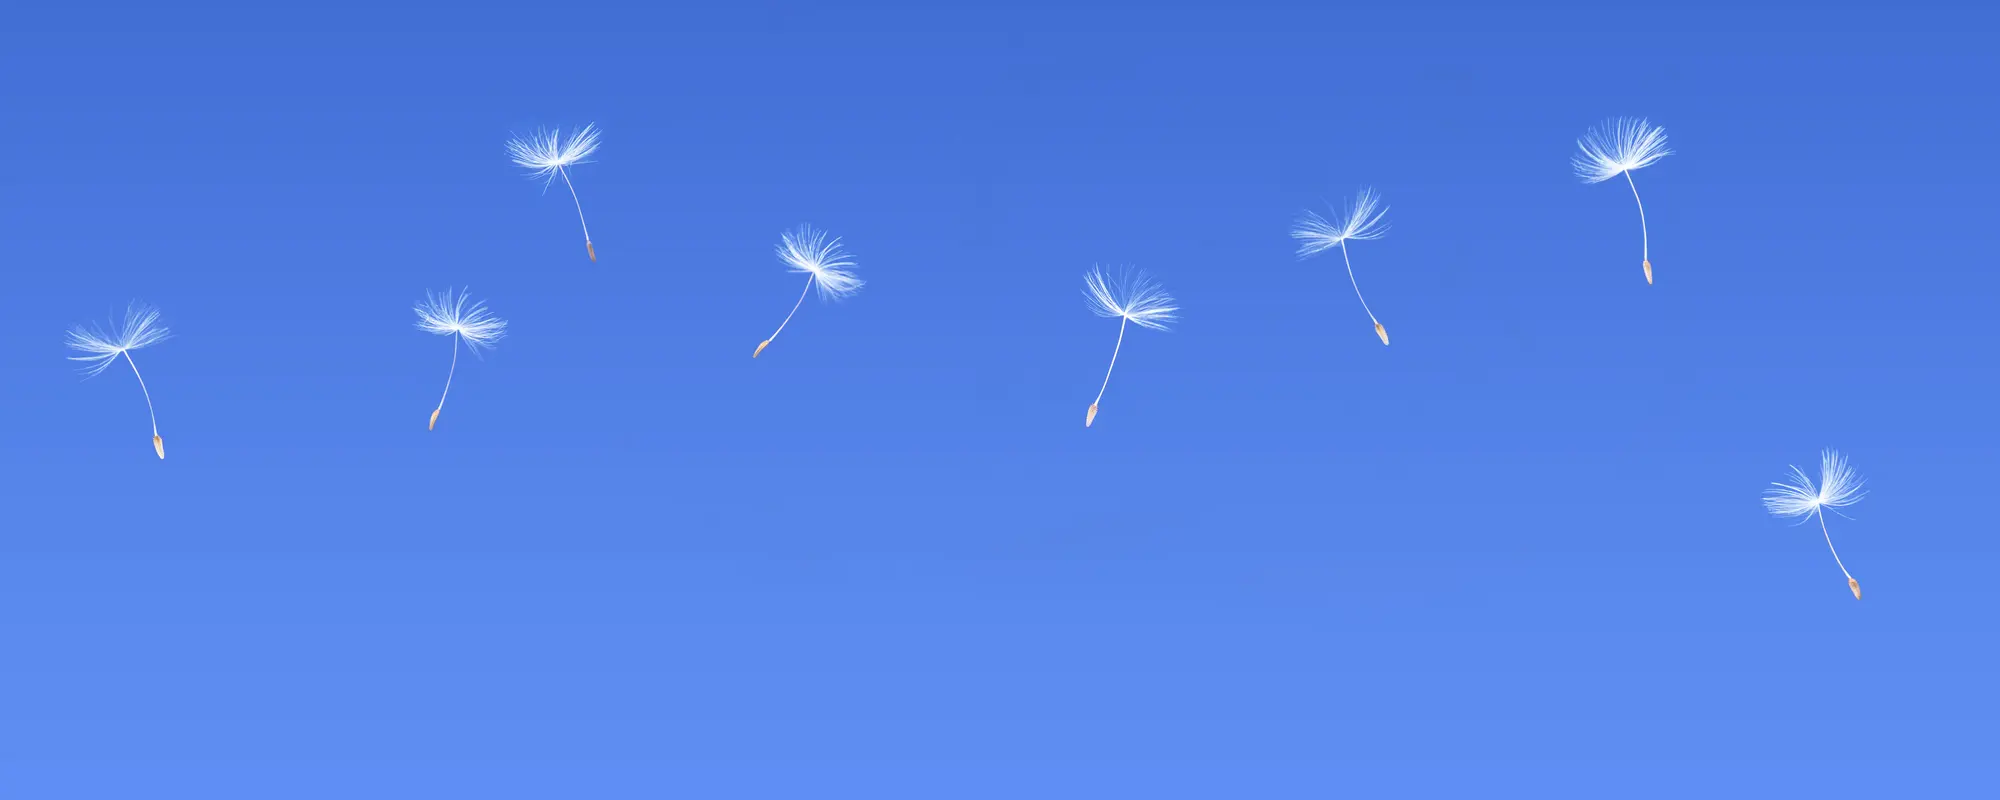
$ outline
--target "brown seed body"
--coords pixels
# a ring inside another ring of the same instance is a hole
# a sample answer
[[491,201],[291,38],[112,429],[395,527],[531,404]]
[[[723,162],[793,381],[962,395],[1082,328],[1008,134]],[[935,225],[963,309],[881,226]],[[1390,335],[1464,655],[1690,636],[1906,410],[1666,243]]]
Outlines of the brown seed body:
[[1088,407],[1086,418],[1086,427],[1090,427],[1094,421],[1094,419],[1098,412],[1098,404],[1094,403]]
[[441,408],[434,410],[430,418],[428,430],[434,430],[436,422],[441,412]]
[[587,252],[591,261],[594,263],[596,259],[594,251],[594,247],[588,239],[586,245]]
[[1378,322],[1375,325],[1375,331],[1382,342],[1386,346],[1390,344],[1389,337],[1384,326]]
[[1642,265],[1646,279],[1649,285],[1653,284],[1653,274],[1651,265],[1649,260],[1643,260]]
[[1851,591],[1857,600],[1861,600],[1861,590],[1857,581],[1849,577],[1848,583]]
[[772,342],[767,339],[759,344],[753,354],[753,359],[759,356],[764,349]]
[[153,444],[159,459],[164,460],[164,449],[163,440],[160,436],[156,435],[153,438]]

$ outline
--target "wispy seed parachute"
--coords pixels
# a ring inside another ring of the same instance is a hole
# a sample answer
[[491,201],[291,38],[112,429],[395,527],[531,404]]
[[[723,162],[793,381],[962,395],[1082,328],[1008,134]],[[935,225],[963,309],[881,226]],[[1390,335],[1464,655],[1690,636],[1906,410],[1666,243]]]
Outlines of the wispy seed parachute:
[[1774,482],[1765,495],[1764,503],[1768,511],[1780,517],[1810,517],[1818,519],[1830,551],[1848,581],[1849,588],[1857,600],[1861,599],[1860,585],[1845,568],[1832,544],[1824,519],[1825,510],[1846,507],[1858,502],[1865,494],[1862,490],[1863,481],[1840,452],[1829,449],[1822,452],[1820,479],[1817,484],[1799,468],[1793,465],[1786,482]]
[[1099,394],[1088,407],[1086,415],[1086,428],[1093,424],[1122,344],[1122,340],[1128,323],[1166,332],[1169,323],[1176,321],[1178,308],[1173,297],[1143,273],[1122,273],[1115,277],[1109,276],[1100,268],[1094,267],[1085,276],[1085,294],[1088,306],[1100,317],[1121,319],[1118,338]]
[[96,327],[75,326],[67,333],[67,347],[86,353],[69,359],[89,363],[84,369],[86,377],[98,375],[122,356],[134,372],[146,401],[152,426],[152,442],[158,458],[164,460],[164,445],[157,426],[157,417],[150,399],[150,394],[130,352],[156,344],[169,337],[169,330],[159,324],[159,310],[136,303],[130,304],[121,323],[108,332]]
[[507,323],[489,312],[483,302],[471,303],[468,293],[447,290],[441,294],[426,293],[426,299],[413,308],[418,318],[417,327],[431,333],[453,337],[453,355],[445,386],[438,405],[430,416],[428,429],[434,430],[454,376],[460,341],[464,343],[467,349],[491,348],[494,342],[503,337]]
[[1572,165],[1577,175],[1587,183],[1599,183],[1624,174],[1638,204],[1642,228],[1642,268],[1649,285],[1653,283],[1653,273],[1649,257],[1649,239],[1642,202],[1630,173],[1647,166],[1672,153],[1666,146],[1667,139],[1663,127],[1651,126],[1646,119],[1619,118],[1610,120],[1590,129],[1578,143],[1580,152],[1572,157]]
[[1308,210],[1295,226],[1290,236],[1301,242],[1298,253],[1303,259],[1336,247],[1340,248],[1351,282],[1364,309],[1374,324],[1375,331],[1385,346],[1389,344],[1389,337],[1385,328],[1368,307],[1355,279],[1347,249],[1347,242],[1381,239],[1387,232],[1386,207],[1381,205],[1381,198],[1372,188],[1362,188],[1350,206],[1337,210],[1332,221]]
[[858,292],[865,282],[854,274],[856,264],[844,250],[839,237],[829,238],[827,232],[804,224],[796,229],[782,233],[776,251],[779,260],[786,265],[789,271],[808,275],[806,284],[794,306],[771,336],[761,342],[753,352],[753,358],[759,356],[782,331],[801,305],[806,295],[816,286],[823,300],[839,300]]
[[585,238],[587,253],[591,261],[595,261],[594,248],[575,189],[567,171],[568,167],[587,162],[587,158],[599,147],[599,132],[591,125],[587,125],[565,141],[561,139],[560,130],[536,133],[530,136],[513,138],[505,145],[514,163],[531,170],[530,177],[545,178],[545,189],[558,176],[565,180],[577,209]]

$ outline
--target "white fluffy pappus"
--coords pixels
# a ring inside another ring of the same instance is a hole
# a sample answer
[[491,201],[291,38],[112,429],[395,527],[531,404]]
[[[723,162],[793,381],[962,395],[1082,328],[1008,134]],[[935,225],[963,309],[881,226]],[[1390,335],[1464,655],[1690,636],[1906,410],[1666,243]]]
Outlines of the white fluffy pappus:
[[803,225],[793,230],[783,232],[775,251],[779,258],[791,271],[811,275],[809,282],[817,287],[824,299],[842,299],[856,292],[866,283],[854,274],[855,263],[845,251],[838,236],[830,238],[827,232],[807,225]]
[[458,336],[469,346],[491,348],[493,342],[503,337],[507,322],[490,313],[483,301],[475,303],[469,298],[469,292],[458,292],[448,289],[441,293],[426,293],[426,298],[413,308],[418,318],[417,327],[431,333]]
[[545,184],[552,181],[560,171],[569,166],[583,163],[598,148],[600,133],[592,123],[572,134],[566,142],[561,138],[560,129],[537,132],[528,136],[511,138],[506,145],[509,155],[516,164],[532,170],[531,176],[545,178]]
[[1085,276],[1084,296],[1093,313],[1106,318],[1119,318],[1155,330],[1168,330],[1167,323],[1177,320],[1175,301],[1160,285],[1141,272],[1122,272],[1115,277],[1107,275],[1102,268],[1094,267]]
[[88,355],[71,357],[70,360],[90,363],[83,370],[86,376],[95,376],[105,370],[121,355],[156,344],[170,337],[168,329],[159,324],[160,312],[155,308],[134,302],[128,308],[121,322],[113,326],[110,332],[96,326],[74,326],[67,332],[65,345]]
[[1587,183],[1603,182],[1627,172],[1644,168],[1673,153],[1666,146],[1667,138],[1663,127],[1650,125],[1646,119],[1616,118],[1593,127],[1577,142],[1580,152],[1572,157],[1572,164],[1578,176]]
[[1388,231],[1386,220],[1387,207],[1381,205],[1380,196],[1371,188],[1363,188],[1358,193],[1352,204],[1335,212],[1335,218],[1331,221],[1310,210],[1305,212],[1291,233],[1291,237],[1301,242],[1298,253],[1302,258],[1316,254],[1340,245],[1349,240],[1374,240],[1382,238]]

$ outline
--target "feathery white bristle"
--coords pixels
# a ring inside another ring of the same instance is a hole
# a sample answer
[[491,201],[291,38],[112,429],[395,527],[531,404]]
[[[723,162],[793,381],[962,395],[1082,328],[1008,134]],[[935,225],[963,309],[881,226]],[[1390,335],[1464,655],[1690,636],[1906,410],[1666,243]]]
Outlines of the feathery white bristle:
[[1291,233],[1292,238],[1302,241],[1297,254],[1303,258],[1333,248],[1348,240],[1362,241],[1380,239],[1387,233],[1388,227],[1384,220],[1388,209],[1381,205],[1380,196],[1371,188],[1363,188],[1357,194],[1352,204],[1343,209],[1336,209],[1336,217],[1332,222],[1312,211],[1305,212]]
[[828,232],[802,224],[796,229],[784,232],[776,249],[777,256],[792,272],[811,274],[822,298],[828,300],[841,299],[856,293],[866,282],[855,275],[853,270],[857,265],[845,251],[838,237],[828,238]]
[[572,135],[567,142],[562,141],[559,129],[551,131],[539,131],[529,136],[510,139],[506,144],[506,148],[514,163],[531,170],[530,176],[551,181],[559,169],[584,162],[599,146],[599,131],[590,123]]
[[67,332],[66,346],[89,355],[68,358],[74,361],[90,362],[83,370],[86,376],[94,376],[106,370],[120,354],[154,345],[169,337],[168,329],[158,324],[159,311],[155,308],[135,302],[130,304],[121,323],[116,325],[114,332],[107,332],[93,325],[89,327],[76,326]]
[[1094,267],[1085,275],[1086,285],[1084,293],[1093,312],[1102,317],[1121,318],[1144,327],[1163,331],[1168,329],[1167,324],[1176,320],[1178,308],[1173,297],[1143,272],[1122,272],[1115,278],[1109,277],[1100,267]]
[[428,332],[443,335],[456,335],[469,346],[491,348],[494,342],[503,337],[507,322],[489,313],[483,301],[467,306],[470,302],[469,293],[455,293],[451,288],[440,294],[426,293],[426,299],[413,308],[419,319],[417,327]]
[[1858,502],[1865,494],[1862,490],[1863,481],[1843,455],[1829,448],[1822,453],[1820,482],[1817,484],[1798,467],[1792,466],[1788,482],[1774,482],[1764,498],[1764,504],[1771,513],[1783,517],[1801,517],[1808,516],[1827,508],[1842,508]]
[[1629,171],[1641,169],[1672,153],[1666,146],[1667,138],[1663,127],[1651,126],[1646,119],[1617,118],[1593,127],[1577,143],[1581,151],[1571,158],[1577,176],[1587,183],[1603,182]]

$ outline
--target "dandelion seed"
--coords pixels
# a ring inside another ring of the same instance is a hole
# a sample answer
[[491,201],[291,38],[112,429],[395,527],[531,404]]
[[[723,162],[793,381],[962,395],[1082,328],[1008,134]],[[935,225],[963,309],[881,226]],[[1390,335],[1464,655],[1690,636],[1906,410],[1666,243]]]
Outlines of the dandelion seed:
[[1156,282],[1149,280],[1143,272],[1119,275],[1116,279],[1108,277],[1101,268],[1094,267],[1085,275],[1086,287],[1084,291],[1089,307],[1097,316],[1121,319],[1119,334],[1100,392],[1087,409],[1086,428],[1092,425],[1122,345],[1122,340],[1128,323],[1166,332],[1169,323],[1177,320],[1175,300]]
[[594,249],[577,195],[566,168],[582,163],[589,163],[586,159],[597,149],[599,133],[592,123],[577,131],[564,143],[560,137],[560,130],[536,133],[530,136],[510,139],[505,146],[514,163],[531,170],[530,177],[545,179],[545,189],[558,175],[564,179],[576,206],[586,241],[586,249],[591,261],[595,261]]
[[823,300],[838,300],[853,295],[865,282],[854,274],[855,263],[843,249],[839,238],[828,239],[828,233],[805,224],[783,233],[776,249],[777,256],[791,272],[808,274],[807,282],[794,306],[771,336],[761,342],[753,352],[754,359],[777,337],[802,304],[806,295],[816,286]]
[[1308,210],[1291,233],[1292,238],[1302,241],[1297,254],[1303,259],[1338,246],[1341,250],[1351,282],[1364,309],[1374,324],[1375,331],[1385,346],[1390,343],[1386,329],[1372,313],[1358,287],[1347,251],[1347,242],[1381,239],[1389,230],[1385,220],[1387,208],[1380,205],[1380,197],[1371,188],[1362,188],[1349,208],[1337,212],[1336,220],[1330,221]]
[[1863,481],[1839,452],[1829,449],[1822,452],[1820,481],[1817,485],[1799,467],[1793,466],[1786,482],[1774,482],[1763,499],[1767,510],[1780,517],[1812,517],[1818,519],[1830,551],[1848,581],[1849,588],[1858,601],[1861,597],[1860,585],[1845,568],[1832,544],[1824,519],[1825,510],[1842,508],[1858,502],[1865,494],[1862,490]]
[[476,354],[479,348],[492,348],[494,342],[503,337],[507,322],[493,315],[486,309],[484,302],[474,303],[468,309],[469,291],[455,294],[448,288],[444,293],[437,295],[426,292],[426,299],[414,308],[419,320],[416,326],[425,331],[453,337],[453,357],[444,390],[437,407],[430,416],[429,429],[433,430],[445,402],[455,371],[460,341]]
[[1630,172],[1643,168],[1673,153],[1666,146],[1667,139],[1663,127],[1651,126],[1646,119],[1617,118],[1590,129],[1578,143],[1581,152],[1572,157],[1572,164],[1577,175],[1587,183],[1599,183],[1621,175],[1626,177],[1638,205],[1642,228],[1642,268],[1649,285],[1653,283],[1653,274],[1649,258],[1649,244],[1643,205]]
[[150,393],[129,352],[156,344],[170,337],[168,329],[158,324],[159,312],[155,309],[135,302],[129,305],[122,323],[109,332],[96,328],[74,327],[67,333],[66,346],[87,354],[68,358],[74,361],[89,362],[83,370],[87,377],[93,377],[108,369],[115,360],[122,356],[131,367],[140,385],[147,404],[153,432],[152,442],[158,458],[164,460],[164,444],[157,427],[157,417],[150,399]]

